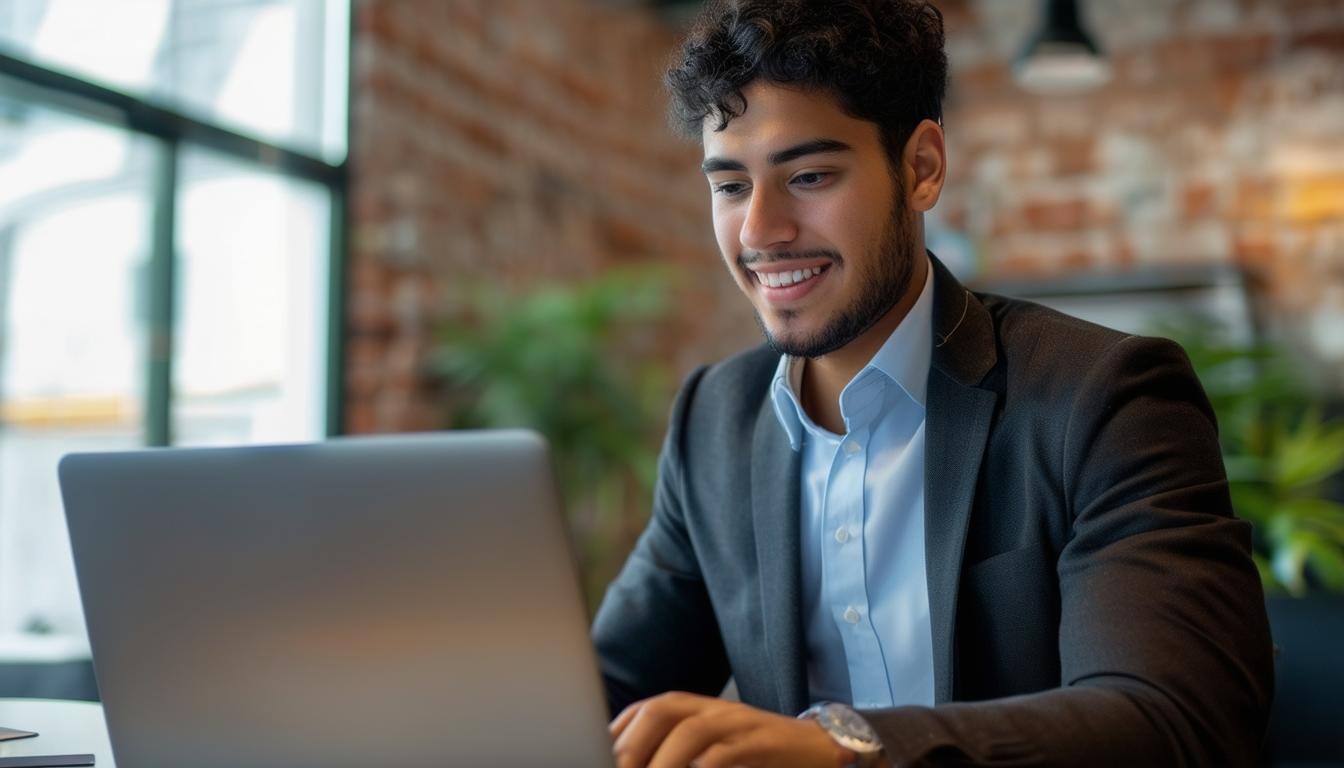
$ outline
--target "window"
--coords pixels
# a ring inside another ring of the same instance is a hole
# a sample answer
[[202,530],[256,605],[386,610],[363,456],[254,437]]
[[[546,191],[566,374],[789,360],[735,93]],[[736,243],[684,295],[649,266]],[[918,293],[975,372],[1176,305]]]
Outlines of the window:
[[1,99],[0,108],[5,115],[0,165],[0,257],[0,634],[18,632],[28,625],[75,632],[82,626],[54,471],[59,456],[68,451],[127,448],[143,444],[146,357],[144,343],[144,276],[149,246],[152,143],[99,125]]
[[326,348],[330,199],[322,185],[257,169],[213,153],[192,150],[181,157],[178,197],[177,235],[179,309],[174,348],[172,426],[175,445],[230,444],[292,440],[323,435],[325,416]]
[[77,0],[14,0],[0,4],[0,665],[87,657],[87,646],[55,471],[59,458],[67,452],[161,446],[317,440],[337,431],[338,328],[345,178],[348,5],[344,0],[131,0],[111,4]]
[[0,4],[0,51],[182,112],[192,117],[340,163],[346,152],[346,110],[349,4],[330,0],[118,0],[112,3],[83,0],[6,0]]

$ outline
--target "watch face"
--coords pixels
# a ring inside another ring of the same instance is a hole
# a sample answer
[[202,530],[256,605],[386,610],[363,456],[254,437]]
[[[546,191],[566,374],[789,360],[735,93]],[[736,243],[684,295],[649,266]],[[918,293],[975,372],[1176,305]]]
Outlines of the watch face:
[[849,738],[866,744],[875,746],[880,745],[880,741],[870,725],[859,715],[848,707],[840,705],[831,705],[826,707],[821,716],[824,725],[833,732],[845,735]]

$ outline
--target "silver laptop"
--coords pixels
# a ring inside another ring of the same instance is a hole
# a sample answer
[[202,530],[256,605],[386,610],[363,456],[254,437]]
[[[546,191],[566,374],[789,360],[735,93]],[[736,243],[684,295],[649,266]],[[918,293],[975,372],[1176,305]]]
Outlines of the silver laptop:
[[59,474],[97,676],[116,760],[123,768],[202,768],[380,766],[611,766],[604,702],[578,581],[545,444],[531,432],[503,431],[340,439],[319,444],[221,449],[177,449],[70,455],[61,462]]

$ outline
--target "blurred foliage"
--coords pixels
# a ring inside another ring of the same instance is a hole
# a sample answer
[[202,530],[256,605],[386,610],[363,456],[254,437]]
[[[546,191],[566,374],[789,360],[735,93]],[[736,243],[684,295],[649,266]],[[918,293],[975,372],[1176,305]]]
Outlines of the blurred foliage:
[[1254,557],[1267,591],[1285,591],[1298,597],[1316,589],[1344,592],[1344,505],[1329,497],[1329,482],[1344,470],[1344,420],[1325,420],[1321,404],[1307,391],[1286,354],[1273,346],[1229,343],[1221,327],[1207,320],[1192,319],[1158,329],[1159,334],[1178,340],[1185,348],[1218,416],[1221,443],[1236,514],[1254,523]]
[[530,427],[549,441],[583,576],[586,596],[593,611],[645,523],[656,474],[657,457],[670,396],[669,373],[657,357],[673,276],[668,270],[646,267],[611,271],[598,278],[577,284],[546,284],[525,291],[509,290],[486,280],[463,285],[450,303],[450,314],[440,325],[433,365],[446,387],[448,428]]

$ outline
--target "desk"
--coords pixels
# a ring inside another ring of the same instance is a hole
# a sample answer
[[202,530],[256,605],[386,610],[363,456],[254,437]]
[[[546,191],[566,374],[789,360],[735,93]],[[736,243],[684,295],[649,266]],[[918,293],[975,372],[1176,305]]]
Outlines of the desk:
[[0,699],[0,726],[38,732],[39,737],[0,742],[0,756],[72,754],[95,754],[95,768],[115,768],[101,704],[85,702],[25,699]]

